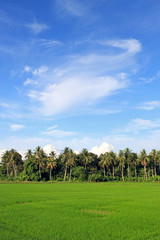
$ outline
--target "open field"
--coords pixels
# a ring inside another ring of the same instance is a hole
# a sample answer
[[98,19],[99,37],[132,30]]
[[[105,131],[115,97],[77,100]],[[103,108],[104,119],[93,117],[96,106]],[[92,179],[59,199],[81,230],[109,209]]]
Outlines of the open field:
[[59,240],[90,239],[94,240],[117,239],[160,239],[160,183],[80,183],[40,184],[0,184],[0,239],[3,240],[40,240],[44,239]]

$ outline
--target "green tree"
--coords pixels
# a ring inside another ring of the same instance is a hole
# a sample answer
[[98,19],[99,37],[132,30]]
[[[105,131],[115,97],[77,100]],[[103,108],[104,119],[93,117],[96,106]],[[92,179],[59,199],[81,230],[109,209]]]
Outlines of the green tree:
[[121,175],[123,182],[124,180],[124,174],[125,160],[124,152],[121,150],[120,149],[118,156],[119,166],[121,169]]
[[41,181],[42,177],[42,170],[45,166],[46,158],[47,158],[45,152],[44,154],[43,148],[42,150],[40,146],[37,146],[36,150],[35,148],[35,153],[36,165],[38,165],[39,171],[39,176]]
[[9,151],[7,151],[3,154],[2,159],[2,164],[6,167],[7,177],[9,176],[9,168],[11,155]]
[[29,160],[32,156],[32,150],[30,149],[28,149],[26,155],[25,156],[25,160]]
[[100,159],[99,164],[100,167],[103,168],[104,174],[104,178],[106,173],[106,168],[110,167],[109,166],[109,159],[107,151],[105,154],[101,154],[99,158]]
[[138,159],[137,153],[131,153],[131,162],[135,172],[135,176],[137,179],[137,167],[139,162]]
[[91,163],[92,159],[92,158],[87,149],[83,148],[85,149],[82,149],[81,153],[83,157],[83,163],[85,167],[86,170],[87,166],[88,165]]
[[141,149],[143,150],[140,152],[139,160],[140,158],[141,163],[144,167],[144,178],[148,179],[147,178],[147,171],[146,171],[148,160],[149,162],[149,158],[148,157],[145,149]]
[[113,180],[115,177],[115,166],[117,162],[117,158],[116,154],[112,151],[108,153],[110,154],[109,155],[108,158],[109,156],[109,161],[112,168]]
[[157,164],[157,160],[158,158],[156,149],[152,149],[151,153],[150,154],[151,157],[154,163],[154,172],[155,178],[157,174],[156,170]]
[[66,181],[67,172],[68,164],[69,157],[70,151],[69,147],[65,147],[64,151],[63,149],[62,158],[61,159],[64,166],[65,171],[64,172],[64,181]]
[[128,179],[130,176],[130,171],[131,157],[131,153],[132,151],[128,148],[127,147],[124,151],[124,153],[128,167],[127,169],[128,171]]
[[53,169],[55,169],[57,165],[56,156],[56,154],[53,150],[49,155],[49,157],[47,159],[47,167],[50,171],[50,180],[51,182],[51,178]]
[[71,180],[72,167],[76,165],[75,163],[76,155],[73,151],[72,149],[69,150],[68,159],[68,165],[70,168],[69,183]]

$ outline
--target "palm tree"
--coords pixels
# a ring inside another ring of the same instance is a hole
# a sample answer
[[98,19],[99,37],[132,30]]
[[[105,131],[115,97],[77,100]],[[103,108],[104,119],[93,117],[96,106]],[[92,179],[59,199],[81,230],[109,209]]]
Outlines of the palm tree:
[[99,166],[103,168],[104,172],[104,178],[105,176],[105,170],[107,166],[107,162],[108,162],[105,154],[101,154],[99,158],[100,159]]
[[121,150],[120,149],[118,157],[119,165],[121,169],[121,174],[123,182],[124,180],[124,174],[125,160],[124,152]]
[[68,165],[68,162],[70,149],[67,147],[66,146],[62,154],[62,163],[63,163],[65,167],[64,178],[64,182],[66,179]]
[[35,151],[36,165],[38,165],[39,169],[39,174],[40,180],[42,177],[41,171],[45,165],[45,162],[46,156],[43,150],[40,146],[37,146],[36,150]]
[[30,149],[28,149],[26,155],[25,154],[25,159],[27,160],[31,159],[29,158],[32,157],[32,150]]
[[154,162],[154,168],[155,178],[157,174],[156,172],[157,158],[158,158],[156,149],[152,149],[151,153],[150,154],[150,155]]
[[115,170],[114,169],[116,164],[117,158],[116,154],[112,151],[111,151],[108,156],[109,158],[110,164],[112,167],[113,180],[115,178],[114,174]]
[[68,165],[70,168],[69,183],[71,181],[71,177],[72,167],[75,166],[75,161],[76,155],[71,148],[68,155]]
[[137,169],[138,161],[138,157],[136,153],[131,153],[131,161],[135,171],[135,176],[137,179]]
[[126,161],[128,165],[128,179],[130,176],[130,169],[131,157],[131,153],[132,151],[128,148],[127,147],[124,151],[124,156],[125,154]]
[[16,150],[14,149],[12,149],[8,152],[10,152],[10,162],[13,168],[14,172],[15,179],[17,176],[17,168],[15,156]]
[[142,149],[141,153],[140,151],[140,154],[139,158],[141,162],[144,167],[144,178],[148,179],[147,178],[147,174],[146,170],[147,164],[149,160],[145,149]]
[[50,169],[50,182],[51,180],[52,171],[55,167],[56,169],[57,164],[56,159],[56,154],[53,150],[49,155],[49,156],[47,160],[47,168]]
[[92,158],[89,154],[87,149],[84,148],[81,153],[83,157],[83,159],[84,165],[86,170],[87,166],[88,164],[89,166],[89,164],[92,160]]
[[11,155],[9,151],[7,151],[3,154],[2,159],[2,164],[3,162],[6,167],[7,175],[8,178],[9,172],[9,167]]

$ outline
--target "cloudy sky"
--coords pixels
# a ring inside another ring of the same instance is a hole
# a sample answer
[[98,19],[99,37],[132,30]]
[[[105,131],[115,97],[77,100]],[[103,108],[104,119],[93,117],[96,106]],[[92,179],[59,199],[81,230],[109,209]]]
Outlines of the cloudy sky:
[[61,150],[66,146],[78,151],[85,147],[96,152],[110,148],[116,151],[128,147],[137,152],[144,148],[149,151],[153,148],[160,149],[160,35],[160,0],[137,0],[133,1],[123,0],[45,0],[13,0],[0,0],[0,7],[0,143],[0,150],[14,148],[21,152],[29,148],[34,149],[38,144],[42,147],[47,146]]

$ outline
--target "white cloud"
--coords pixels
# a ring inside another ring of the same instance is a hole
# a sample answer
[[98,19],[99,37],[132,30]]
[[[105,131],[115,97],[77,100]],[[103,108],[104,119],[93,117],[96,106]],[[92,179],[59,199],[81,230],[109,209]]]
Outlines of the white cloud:
[[[33,74],[31,75],[40,77],[44,75],[48,70],[48,67],[46,66],[42,66],[44,65],[40,66],[39,68],[34,68],[30,66],[26,66],[24,67],[24,71],[22,72],[27,72]],[[31,81],[31,79],[28,80]],[[32,81],[33,83],[33,80]]]
[[151,77],[140,77],[139,80],[145,83],[151,83],[156,80],[160,78],[160,72],[159,70],[156,74]]
[[11,126],[10,124],[10,129],[13,131],[17,131],[22,129],[26,127],[25,126],[20,124],[12,124]]
[[105,45],[109,45],[113,47],[123,49],[123,50],[127,50],[128,53],[135,54],[141,51],[141,44],[138,40],[134,39],[117,39],[119,40],[104,41],[100,41],[98,42]]
[[124,127],[116,129],[113,130],[113,134],[118,134],[131,133],[131,132],[138,135],[139,131],[150,130],[155,129],[160,127],[160,119],[152,121],[152,120],[143,119],[139,118],[134,119],[130,120],[128,124]]
[[139,107],[138,105],[138,109],[149,110],[153,110],[158,107],[160,107],[160,101],[151,101],[149,102],[145,102],[141,104],[140,105]]
[[[105,97],[108,97],[129,86],[129,82],[128,75],[137,69],[136,57],[135,55],[140,51],[141,45],[139,41],[135,39],[111,41],[106,41],[109,46],[116,46],[116,48],[120,48],[124,51],[108,55],[106,52],[106,44],[98,43],[95,40],[94,44],[101,44],[100,48],[104,48],[104,53],[91,53],[65,56],[60,62],[60,67],[58,61],[56,66],[50,67],[42,66],[36,69],[32,67],[26,66],[24,71],[32,73],[33,77],[40,78],[38,89],[33,86],[29,90],[28,94],[29,98],[34,99],[33,103],[38,105],[36,108],[38,113],[48,116],[54,115],[68,111],[83,111],[83,109],[89,109],[92,104],[93,107],[96,102]],[[106,109],[106,112],[111,110]]]
[[53,150],[55,152],[58,157],[59,153],[54,145],[50,144],[49,144],[45,146],[44,145],[43,149],[45,153],[49,156],[49,155]]
[[60,138],[72,136],[76,134],[75,132],[61,130],[55,129],[57,126],[56,124],[55,126],[53,126],[49,128],[45,131],[42,131],[41,134],[50,136]]
[[35,81],[29,78],[27,78],[27,80],[23,83],[25,86],[30,85],[37,85],[38,83],[38,81]]
[[41,102],[43,111],[42,109],[43,114],[48,115],[54,115],[81,104],[85,105],[89,105],[94,102],[98,99],[102,97],[111,95],[116,91],[125,87],[126,87],[127,83],[126,81],[118,81],[117,79],[110,77],[103,77],[95,79],[91,79],[79,78],[78,76],[75,78],[65,79],[65,81],[47,86],[42,92],[32,91],[28,94],[29,97],[37,100],[37,101]]
[[62,45],[62,42],[56,40],[48,39],[41,39],[36,41],[40,42],[41,45],[45,47],[54,47],[60,45]]
[[43,31],[49,29],[49,28],[50,27],[45,24],[41,24],[37,22],[36,22],[29,24],[25,24],[25,27],[29,28],[34,34],[38,34]]
[[58,127],[58,125],[53,125],[55,126],[52,126],[48,128],[47,127],[47,131],[53,130],[54,129]]
[[67,13],[73,16],[79,17],[83,16],[86,11],[85,7],[83,7],[81,3],[79,2],[81,1],[75,0],[56,0],[56,4],[57,8],[59,11],[64,13],[65,14]]
[[101,154],[105,154],[103,153],[110,152],[112,149],[113,151],[113,146],[112,145],[105,142],[104,142],[99,146],[95,146],[91,148],[90,152],[91,152],[98,155],[99,157],[100,155]]

